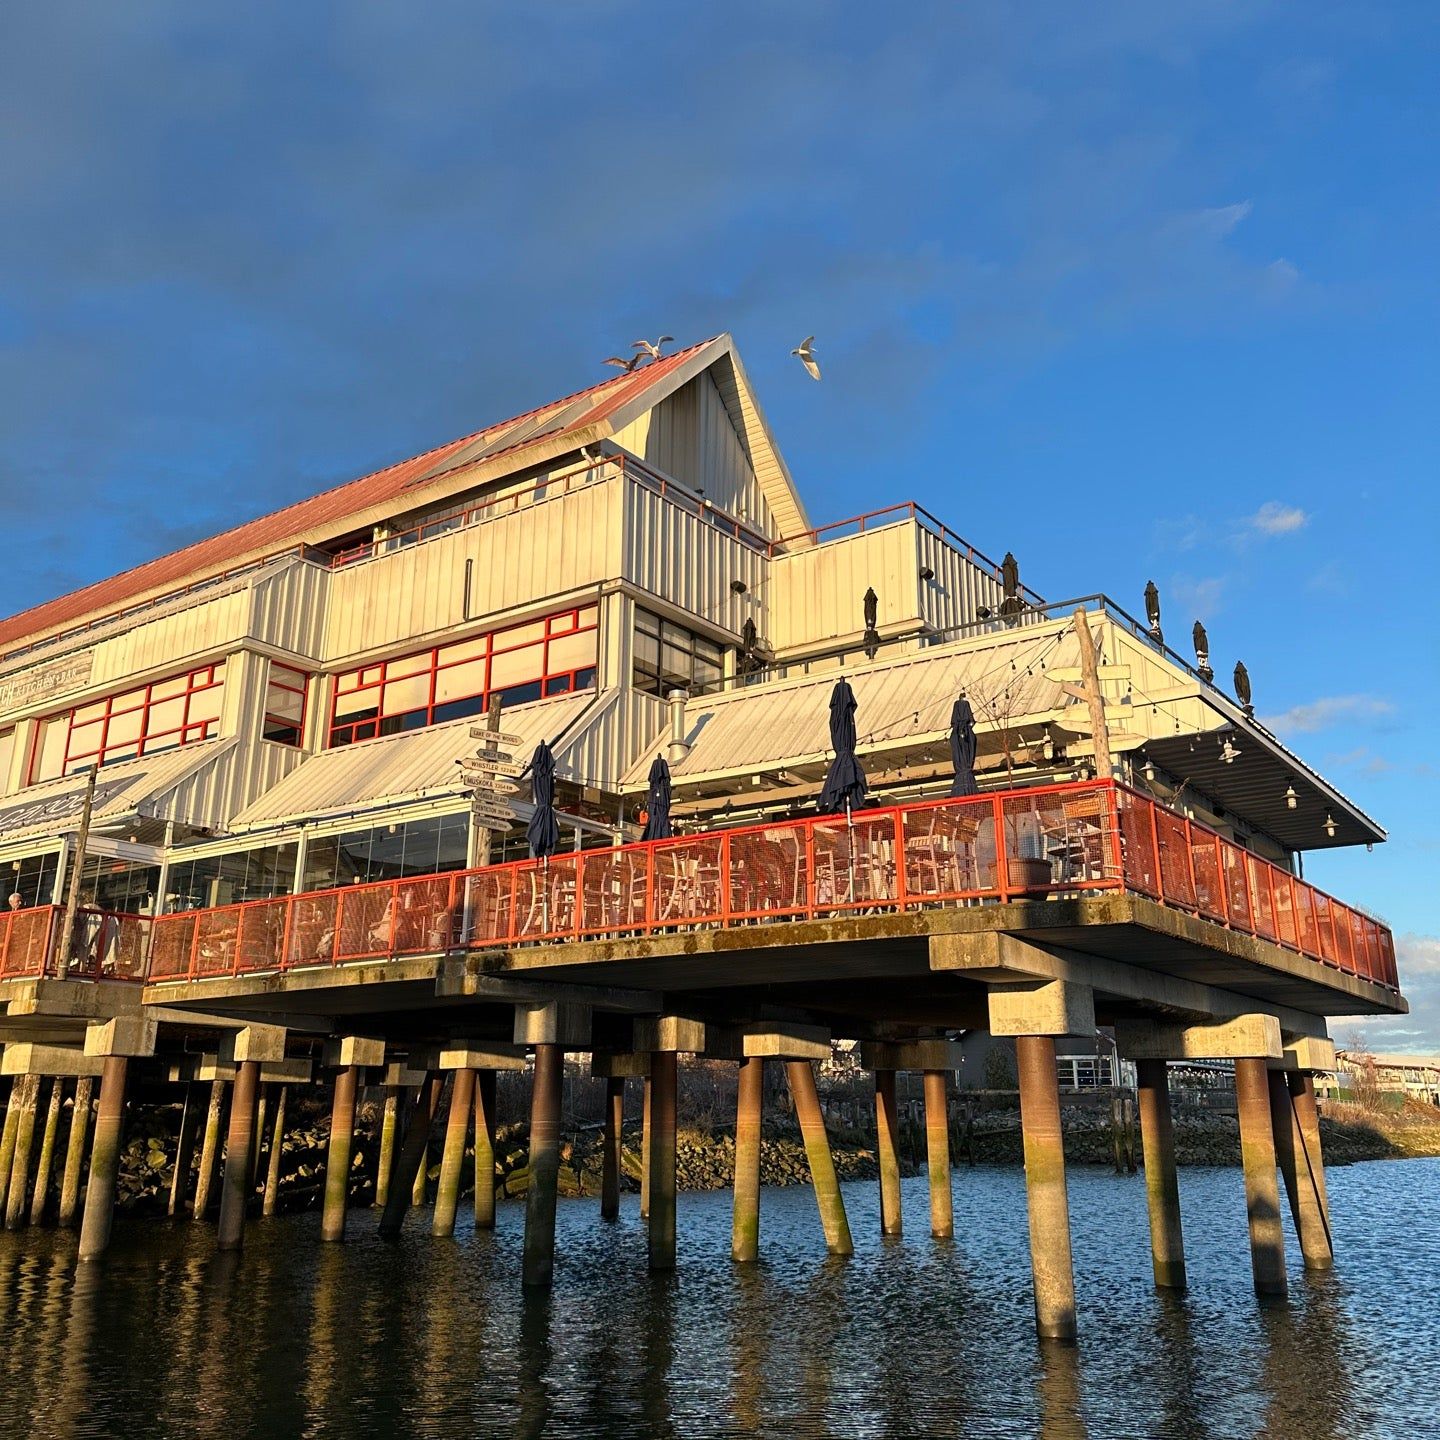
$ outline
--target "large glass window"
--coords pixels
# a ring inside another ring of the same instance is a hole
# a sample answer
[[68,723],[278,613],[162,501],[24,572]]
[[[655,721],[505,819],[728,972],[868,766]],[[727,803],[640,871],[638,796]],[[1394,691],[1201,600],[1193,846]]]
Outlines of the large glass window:
[[338,676],[328,743],[337,746],[482,713],[493,695],[512,705],[592,687],[596,674],[598,615],[596,606],[585,606],[411,655],[368,665]]
[[11,894],[20,894],[22,906],[28,908],[52,903],[54,884],[58,867],[58,852],[52,852],[11,861],[9,873],[5,881],[4,900],[7,904]]
[[135,863],[119,859],[90,855],[84,860],[80,880],[80,906],[136,914],[154,914],[159,873],[158,866]]
[[642,609],[636,609],[633,684],[637,690],[660,696],[675,688],[692,690],[719,682],[723,677],[723,648],[715,642]]
[[303,890],[315,890],[356,883],[397,879],[464,868],[467,852],[467,816],[456,814],[373,827],[311,838],[307,844]]
[[188,859],[177,857],[171,861],[167,883],[167,909],[173,911],[207,908],[285,895],[291,892],[295,876],[297,844],[291,842],[225,854]]
[[42,721],[34,748],[30,780],[34,782],[125,759],[130,759],[213,738],[218,734],[223,700],[224,661],[96,701]]
[[301,746],[303,738],[308,682],[306,674],[272,660],[269,665],[262,734],[264,739],[292,746]]

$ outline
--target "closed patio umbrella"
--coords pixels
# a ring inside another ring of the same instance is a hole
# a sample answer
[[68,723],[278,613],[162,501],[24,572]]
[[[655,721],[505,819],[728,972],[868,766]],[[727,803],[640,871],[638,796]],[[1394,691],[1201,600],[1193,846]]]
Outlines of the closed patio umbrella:
[[977,740],[973,710],[963,692],[952,706],[950,734],[950,745],[954,775],[950,793],[953,798],[978,794],[974,770],[977,753]]
[[855,755],[856,736],[855,715],[857,704],[854,692],[845,680],[841,679],[835,684],[830,701],[830,737],[834,755],[823,785],[818,804],[821,813],[849,813],[863,804],[866,791],[866,779]]
[[672,786],[670,770],[664,756],[656,756],[648,775],[647,816],[641,839],[645,841],[672,838],[673,832],[670,817]]
[[526,829],[530,852],[533,858],[546,859],[555,852],[559,843],[559,831],[554,806],[554,782],[555,760],[548,744],[542,741],[536,747],[530,763],[534,811]]

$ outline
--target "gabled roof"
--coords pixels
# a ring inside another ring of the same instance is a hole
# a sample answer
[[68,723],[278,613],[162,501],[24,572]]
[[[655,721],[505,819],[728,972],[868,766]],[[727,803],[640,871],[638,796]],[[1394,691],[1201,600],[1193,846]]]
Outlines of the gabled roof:
[[522,414],[286,507],[0,621],[0,650],[62,630],[86,617],[113,611],[186,583],[301,544],[319,544],[380,520],[399,509],[415,510],[486,479],[495,478],[605,438],[712,365],[717,365],[717,384],[783,534],[807,524],[792,482],[741,370],[731,336],[721,335]]

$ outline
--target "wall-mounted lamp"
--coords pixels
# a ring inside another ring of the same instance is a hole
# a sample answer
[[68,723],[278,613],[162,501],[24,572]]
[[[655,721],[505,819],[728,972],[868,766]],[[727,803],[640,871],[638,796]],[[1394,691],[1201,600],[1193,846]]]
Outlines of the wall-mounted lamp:
[[921,580],[927,582],[933,580],[935,571],[927,565],[921,567],[918,573]]
[[1292,810],[1296,809],[1298,804],[1298,796],[1293,784],[1287,786],[1285,793],[1285,799],[1287,807]]
[[730,589],[732,593],[738,596],[746,594],[749,588],[746,582],[740,579],[735,579],[730,582]]
[[982,605],[977,608],[976,615],[979,620],[985,621],[991,618],[993,613],[990,608]]

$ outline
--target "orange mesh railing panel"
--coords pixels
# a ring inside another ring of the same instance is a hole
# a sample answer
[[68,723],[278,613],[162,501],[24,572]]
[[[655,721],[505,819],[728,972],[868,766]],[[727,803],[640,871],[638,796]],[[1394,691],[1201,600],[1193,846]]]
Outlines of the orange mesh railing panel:
[[182,912],[157,918],[153,927],[148,975],[151,980],[158,980],[188,977],[190,973],[192,948],[198,921],[197,912]]
[[1159,850],[1163,897],[1170,903],[1191,909],[1196,908],[1195,888],[1190,869],[1189,829],[1187,821],[1182,817],[1158,808],[1154,811]]
[[810,891],[810,855],[807,826],[791,825],[729,832],[729,913],[733,919],[776,918],[804,913]]
[[1198,909],[1208,918],[1224,922],[1227,916],[1219,847],[1221,843],[1220,838],[1204,832],[1192,832],[1190,846],[1195,892]]
[[918,900],[948,900],[997,895],[995,803],[988,796],[955,803],[903,808],[899,813],[904,856],[904,892],[907,898]]
[[4,913],[4,928],[0,932],[0,978],[40,977],[46,970],[51,948],[51,939],[61,913],[58,907],[42,906],[31,909]]

